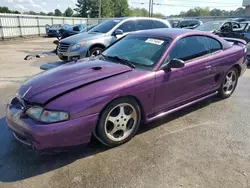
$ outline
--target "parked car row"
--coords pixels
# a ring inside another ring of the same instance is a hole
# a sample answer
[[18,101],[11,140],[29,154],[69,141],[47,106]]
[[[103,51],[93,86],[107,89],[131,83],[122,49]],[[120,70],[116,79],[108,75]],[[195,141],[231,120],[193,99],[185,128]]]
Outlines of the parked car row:
[[67,25],[69,24],[54,24],[50,26],[48,25],[46,25],[46,33],[48,37],[66,38],[66,37],[74,35],[79,33],[86,29],[86,25],[84,24],[77,24],[73,26]]

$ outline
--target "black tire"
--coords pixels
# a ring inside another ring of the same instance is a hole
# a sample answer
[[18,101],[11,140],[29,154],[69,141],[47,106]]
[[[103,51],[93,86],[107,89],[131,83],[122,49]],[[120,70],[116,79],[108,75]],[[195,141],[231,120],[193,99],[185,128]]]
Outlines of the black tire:
[[[112,147],[114,147],[125,143],[129,141],[136,133],[140,124],[141,118],[141,113],[140,108],[136,101],[132,98],[129,97],[125,98],[120,98],[115,100],[106,106],[106,107],[101,114],[100,119],[99,117],[98,123],[96,129],[97,135],[101,142],[106,145]],[[120,104],[124,104],[125,103],[129,104],[134,107],[137,116],[137,120],[134,123],[133,129],[130,135],[124,139],[119,141],[114,141],[109,138],[105,132],[105,128],[106,124],[105,125],[106,119],[111,111],[118,105]]]
[[[224,99],[227,98],[229,98],[234,92],[237,86],[239,74],[237,69],[233,67],[225,74],[225,75],[221,84],[221,86],[219,90],[218,96]],[[226,80],[226,76],[229,75],[227,74],[233,71],[235,73],[236,77],[235,80],[236,78],[236,82],[231,92],[230,93],[226,93],[223,87]]]
[[[95,47],[91,49],[90,48],[88,55],[89,57],[93,55],[94,52],[98,51],[103,52],[104,48],[99,47]],[[96,55],[98,55],[97,53]]]

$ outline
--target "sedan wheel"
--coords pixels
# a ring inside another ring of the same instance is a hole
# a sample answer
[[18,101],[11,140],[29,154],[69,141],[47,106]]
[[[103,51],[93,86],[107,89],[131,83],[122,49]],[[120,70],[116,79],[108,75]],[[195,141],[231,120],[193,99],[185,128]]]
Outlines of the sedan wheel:
[[226,98],[231,96],[235,89],[238,81],[238,71],[234,68],[233,68],[229,70],[224,78],[222,85],[220,89],[220,93],[219,93],[221,97]]
[[94,47],[96,48],[91,49],[89,55],[90,53],[90,57],[93,56],[97,56],[101,54],[103,50],[103,49],[99,47]]
[[108,106],[104,111],[99,121],[97,129],[99,138],[100,138],[103,143],[110,146],[114,146],[122,144],[126,142],[132,138],[136,132],[138,128],[140,121],[140,111],[139,107],[136,102],[132,99],[128,98],[130,99],[120,99],[116,100],[109,105]]

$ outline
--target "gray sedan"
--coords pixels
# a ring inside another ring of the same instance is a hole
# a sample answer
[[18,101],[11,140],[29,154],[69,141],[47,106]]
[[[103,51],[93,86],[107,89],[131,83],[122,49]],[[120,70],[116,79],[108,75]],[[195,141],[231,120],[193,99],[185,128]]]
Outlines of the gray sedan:
[[60,41],[57,53],[59,58],[64,61],[70,61],[75,60],[94,55],[95,56],[100,54],[105,48],[118,39],[123,36],[131,32],[142,30],[154,29],[161,28],[172,28],[168,21],[160,19],[154,18],[115,18],[113,19],[107,20],[98,25],[93,28],[88,32],[78,34],[67,38]]

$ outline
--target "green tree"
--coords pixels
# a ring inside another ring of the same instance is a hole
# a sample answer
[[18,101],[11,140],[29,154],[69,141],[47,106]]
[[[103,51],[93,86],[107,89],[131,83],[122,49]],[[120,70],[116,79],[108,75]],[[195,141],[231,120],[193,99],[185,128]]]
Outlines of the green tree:
[[55,9],[54,14],[56,16],[62,16],[62,12],[58,9]]
[[237,8],[234,12],[234,16],[244,16],[245,12],[245,9],[241,7],[239,8]]
[[76,8],[74,10],[78,13],[80,17],[87,17],[89,13],[90,18],[91,17],[94,18],[98,17],[99,9],[99,0],[77,0]]
[[6,7],[1,7],[0,5],[0,13],[9,13],[20,14],[20,12],[18,11],[13,11],[8,9],[10,8]]
[[67,17],[72,17],[74,13],[72,9],[69,7],[65,10],[64,15]]
[[46,13],[42,12],[40,12],[39,15],[47,16],[46,15]]
[[210,11],[210,15],[213,16],[222,16],[222,11],[219,9],[213,9]]
[[113,6],[112,8],[113,4],[112,0],[102,0],[101,13],[101,17],[105,18],[114,17]]
[[46,15],[50,16],[54,16],[54,13],[52,12],[50,12]]
[[8,9],[10,8],[7,7],[0,7],[0,13],[11,13],[12,11]]
[[130,15],[132,16],[136,16],[147,17],[149,14],[148,10],[147,10],[144,8],[134,8],[130,9]]
[[113,3],[113,7],[114,17],[120,17],[129,16],[129,10],[128,1],[126,0],[114,0],[112,1]]

